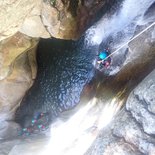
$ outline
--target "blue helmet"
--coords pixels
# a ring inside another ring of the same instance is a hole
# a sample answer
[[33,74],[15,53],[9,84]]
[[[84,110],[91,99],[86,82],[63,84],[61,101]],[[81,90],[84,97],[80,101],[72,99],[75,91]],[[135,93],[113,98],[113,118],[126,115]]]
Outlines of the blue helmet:
[[99,58],[103,60],[103,59],[107,59],[105,58],[109,56],[108,55],[107,51],[104,51],[99,54]]

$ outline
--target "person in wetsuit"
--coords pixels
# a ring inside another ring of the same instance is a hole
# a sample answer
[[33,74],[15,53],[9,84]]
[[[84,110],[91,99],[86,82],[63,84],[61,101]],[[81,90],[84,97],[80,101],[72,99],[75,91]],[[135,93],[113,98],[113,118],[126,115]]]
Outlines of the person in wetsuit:
[[109,51],[107,50],[103,50],[105,51],[100,52],[98,56],[98,60],[97,63],[99,64],[99,68],[102,69],[103,67],[107,67],[106,68],[110,66],[111,60],[111,58],[107,56],[109,56]]

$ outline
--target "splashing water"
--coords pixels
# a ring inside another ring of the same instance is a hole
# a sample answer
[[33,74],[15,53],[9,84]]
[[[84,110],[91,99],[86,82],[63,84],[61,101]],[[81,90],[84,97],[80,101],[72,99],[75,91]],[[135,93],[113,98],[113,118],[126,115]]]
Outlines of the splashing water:
[[111,99],[105,103],[104,103],[96,98],[94,98],[87,104],[73,115],[68,121],[64,122],[60,120],[56,121],[51,127],[51,136],[47,146],[46,147],[40,154],[41,155],[48,155],[52,154],[57,155],[83,155],[87,150],[93,142],[99,133],[101,129],[102,129],[108,125],[112,120],[115,115],[119,110],[123,103],[123,101],[118,99],[116,96],[115,98]]
[[[128,25],[129,27],[131,23],[134,23],[134,25],[137,25],[138,23],[143,24],[143,18],[144,14],[147,10],[155,1],[155,0],[125,0],[122,4],[119,10],[118,8],[116,9],[120,11],[115,11],[115,13],[110,15],[109,15],[110,13],[103,16],[101,20],[91,27],[86,33],[88,37],[86,37],[86,40],[90,40],[87,42],[91,42],[91,44],[98,44],[98,45],[110,35],[114,35],[124,29],[127,29]],[[134,27],[133,24],[132,27]]]

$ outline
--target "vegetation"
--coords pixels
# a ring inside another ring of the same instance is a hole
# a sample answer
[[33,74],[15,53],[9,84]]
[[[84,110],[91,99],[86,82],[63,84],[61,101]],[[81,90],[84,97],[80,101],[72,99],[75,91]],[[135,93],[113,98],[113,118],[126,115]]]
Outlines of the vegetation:
[[50,0],[50,4],[53,6],[55,6],[56,2],[56,0]]

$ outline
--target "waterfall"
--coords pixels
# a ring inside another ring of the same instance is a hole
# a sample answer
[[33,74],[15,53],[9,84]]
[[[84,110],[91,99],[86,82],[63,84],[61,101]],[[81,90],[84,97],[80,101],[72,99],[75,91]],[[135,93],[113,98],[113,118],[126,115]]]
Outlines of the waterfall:
[[[111,35],[115,35],[116,33],[128,28],[135,27],[133,26],[138,24],[142,19],[144,15],[144,14],[148,9],[155,1],[155,0],[124,0],[122,4],[119,9],[116,7],[117,10],[113,14],[109,13],[104,15],[98,22],[89,29],[87,30],[86,35],[86,40],[89,40],[88,43],[95,44],[100,44],[107,39],[107,37]],[[131,23],[134,23],[132,26]],[[112,11],[113,13],[113,10]]]

